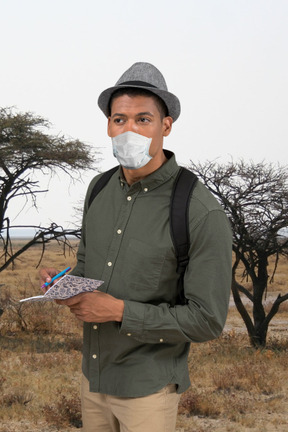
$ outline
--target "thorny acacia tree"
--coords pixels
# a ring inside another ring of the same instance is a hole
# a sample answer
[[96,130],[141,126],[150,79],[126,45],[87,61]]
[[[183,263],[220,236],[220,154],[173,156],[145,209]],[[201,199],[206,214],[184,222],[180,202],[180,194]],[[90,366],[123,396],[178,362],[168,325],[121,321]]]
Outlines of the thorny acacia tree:
[[[281,255],[288,256],[288,238],[280,235],[279,231],[288,226],[288,168],[264,163],[247,163],[240,161],[236,163],[232,162],[222,165],[215,162],[207,162],[203,164],[191,162],[189,169],[195,172],[212,193],[216,196],[224,208],[231,223],[233,235],[233,250],[235,254],[232,271],[232,292],[236,306],[245,323],[252,346],[257,347],[265,347],[269,323],[277,312],[281,303],[288,299],[288,294],[278,296],[274,301],[268,313],[265,312],[264,302],[269,282],[272,282],[277,269],[278,260]],[[236,278],[236,271],[241,261],[244,266],[243,279],[248,278],[252,283],[252,290],[245,288]],[[244,294],[252,303],[252,317],[249,313],[239,293]],[[274,268],[272,274],[268,275],[268,260],[272,257],[276,257]]]
[[23,113],[17,113],[11,108],[0,108],[0,240],[2,244],[2,250],[0,272],[14,262],[16,258],[34,244],[42,243],[42,258],[46,243],[54,239],[66,246],[70,245],[67,235],[72,235],[79,237],[80,233],[79,229],[66,230],[54,223],[49,227],[33,226],[36,230],[36,235],[18,251],[14,250],[10,234],[10,230],[15,227],[11,225],[7,212],[12,199],[19,197],[24,197],[26,203],[31,199],[34,206],[37,207],[36,199],[38,194],[45,191],[40,190],[39,180],[36,174],[40,172],[52,175],[57,170],[61,170],[73,179],[75,175],[79,175],[79,171],[91,167],[93,160],[88,148],[84,143],[78,140],[69,140],[62,136],[55,136],[47,133],[51,124],[45,119],[29,112]]

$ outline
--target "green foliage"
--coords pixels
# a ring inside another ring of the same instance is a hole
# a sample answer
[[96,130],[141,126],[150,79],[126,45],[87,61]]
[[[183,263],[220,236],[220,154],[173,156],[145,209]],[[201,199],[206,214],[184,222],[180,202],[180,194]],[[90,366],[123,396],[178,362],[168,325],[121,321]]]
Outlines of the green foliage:
[[8,177],[17,173],[20,175],[29,169],[47,169],[58,168],[63,169],[67,168],[75,170],[90,168],[93,160],[89,153],[88,147],[82,142],[78,140],[68,140],[62,135],[51,135],[46,132],[50,127],[49,122],[45,119],[29,112],[23,113],[16,113],[10,108],[0,108],[0,166],[4,172]]
[[65,230],[53,222],[50,227],[34,226],[37,230],[35,237],[15,253],[10,236],[11,225],[7,213],[11,200],[21,196],[27,204],[29,199],[37,209],[37,194],[46,191],[40,190],[40,185],[38,172],[52,175],[57,170],[61,170],[73,180],[76,175],[79,179],[81,170],[87,169],[92,167],[94,159],[87,145],[79,140],[68,139],[62,135],[53,135],[49,133],[50,123],[45,119],[29,112],[23,113],[15,112],[14,108],[0,108],[0,240],[2,240],[3,252],[0,258],[4,258],[0,267],[0,272],[14,262],[16,258],[36,243],[42,243],[44,252],[46,243],[53,239],[60,239],[64,245],[69,247],[67,236],[80,236],[80,230]]

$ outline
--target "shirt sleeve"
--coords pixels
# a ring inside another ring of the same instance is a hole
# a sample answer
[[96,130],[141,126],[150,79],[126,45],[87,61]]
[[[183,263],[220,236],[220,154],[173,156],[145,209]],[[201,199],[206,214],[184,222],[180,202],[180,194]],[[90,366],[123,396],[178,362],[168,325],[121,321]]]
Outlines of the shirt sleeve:
[[139,341],[146,343],[169,343],[192,342],[202,342],[214,339],[220,335],[224,327],[228,312],[231,284],[232,236],[229,222],[223,210],[219,207],[205,213],[194,225],[190,232],[190,243],[189,262],[184,277],[184,293],[189,304],[171,306],[165,303],[158,305],[146,304],[133,301],[125,301],[123,320],[120,326],[120,333],[129,335]]
[[75,276],[84,277],[85,273],[85,238],[82,231],[82,233],[81,238],[78,249],[77,254],[77,263],[70,273],[71,275]]

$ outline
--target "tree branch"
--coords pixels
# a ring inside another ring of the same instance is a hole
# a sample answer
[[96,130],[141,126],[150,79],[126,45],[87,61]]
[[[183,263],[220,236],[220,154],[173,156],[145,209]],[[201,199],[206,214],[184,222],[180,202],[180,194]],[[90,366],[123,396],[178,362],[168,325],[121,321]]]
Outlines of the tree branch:
[[[15,260],[32,246],[36,244],[42,244],[42,252],[40,256],[39,261],[36,267],[39,267],[43,257],[45,249],[45,245],[53,240],[57,240],[59,244],[63,244],[63,247],[69,247],[70,250],[74,250],[68,237],[74,237],[80,239],[81,235],[81,229],[68,230],[64,230],[63,227],[56,225],[58,224],[53,223],[49,228],[31,226],[31,227],[40,229],[34,236],[31,240],[24,244],[20,249],[15,252],[13,251],[11,241],[9,236],[9,242],[6,241],[4,244],[4,251],[3,255],[5,258],[4,262],[0,268],[0,272],[2,271],[14,263]],[[8,248],[10,244],[10,252]]]

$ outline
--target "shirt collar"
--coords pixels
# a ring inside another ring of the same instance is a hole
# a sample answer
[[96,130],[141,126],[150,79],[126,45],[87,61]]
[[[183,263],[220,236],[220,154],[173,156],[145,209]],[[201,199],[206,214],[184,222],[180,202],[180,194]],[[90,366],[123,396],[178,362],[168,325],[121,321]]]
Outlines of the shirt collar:
[[[141,187],[144,192],[151,190],[159,186],[167,181],[178,171],[179,167],[176,161],[175,155],[173,152],[164,149],[165,157],[166,155],[167,160],[161,167],[146,177],[138,182],[132,185],[134,189],[135,185],[136,185]],[[126,182],[121,166],[120,165],[119,177],[122,184]]]

